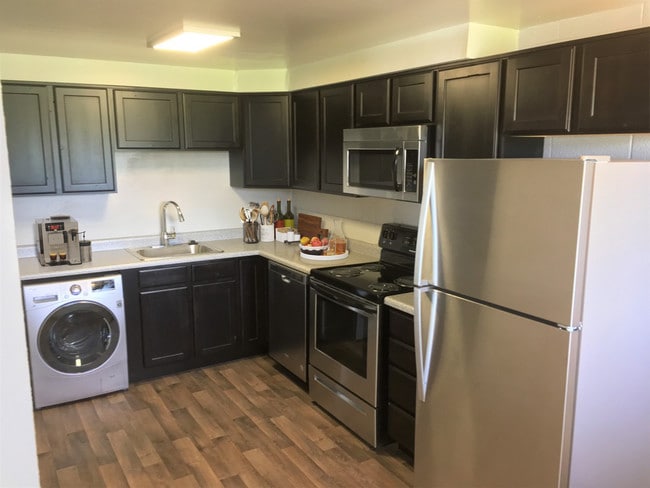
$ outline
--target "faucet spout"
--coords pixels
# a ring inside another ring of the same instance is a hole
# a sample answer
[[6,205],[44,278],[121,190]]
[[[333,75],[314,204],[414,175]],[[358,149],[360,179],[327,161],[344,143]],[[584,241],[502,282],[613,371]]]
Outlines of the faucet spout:
[[179,222],[183,222],[185,219],[180,207],[176,202],[172,201],[165,201],[161,206],[160,214],[161,222],[161,229],[160,244],[163,246],[169,246],[169,239],[173,239],[176,237],[176,233],[174,227],[171,227],[168,231],[167,224],[167,219],[166,212],[167,206],[171,205],[175,207],[177,214]]

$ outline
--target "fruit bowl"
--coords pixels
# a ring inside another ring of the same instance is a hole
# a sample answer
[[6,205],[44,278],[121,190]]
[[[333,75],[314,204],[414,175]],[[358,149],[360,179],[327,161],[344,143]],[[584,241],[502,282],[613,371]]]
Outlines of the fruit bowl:
[[324,251],[328,249],[329,246],[325,245],[326,246],[317,246],[305,245],[299,244],[300,251],[305,254],[312,255],[322,255]]

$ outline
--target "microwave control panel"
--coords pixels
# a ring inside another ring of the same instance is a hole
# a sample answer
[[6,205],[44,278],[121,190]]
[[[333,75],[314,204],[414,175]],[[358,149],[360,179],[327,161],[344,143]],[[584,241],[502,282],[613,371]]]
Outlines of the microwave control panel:
[[409,192],[417,192],[418,188],[419,168],[418,151],[414,150],[405,150],[404,188],[404,191]]

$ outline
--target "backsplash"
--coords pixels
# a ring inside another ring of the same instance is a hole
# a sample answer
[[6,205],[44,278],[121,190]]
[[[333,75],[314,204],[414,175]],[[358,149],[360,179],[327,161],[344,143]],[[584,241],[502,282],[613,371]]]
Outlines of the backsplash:
[[[268,201],[272,203],[278,198],[283,199],[283,209],[287,198],[292,198],[294,214],[307,213],[323,217],[325,227],[331,226],[332,218],[343,219],[343,231],[349,239],[372,244],[377,243],[381,224],[386,222],[417,225],[420,204],[368,197],[360,198],[289,189],[245,189],[229,187],[228,153],[224,151],[138,151],[115,151],[117,192],[109,193],[45,196],[19,196],[13,198],[17,245],[32,254],[35,241],[33,220],[58,214],[69,214],[78,221],[80,230],[86,232],[86,238],[101,246],[103,241],[156,239],[160,231],[159,212],[160,204],[167,200],[175,200],[183,210],[186,220],[175,225],[178,234],[187,236],[203,232],[237,233],[240,228],[239,209],[250,201]],[[574,158],[586,154],[609,155],[614,159],[650,160],[650,134],[626,135],[556,136],[545,138],[544,158]]]
[[650,161],[650,134],[617,134],[613,135],[579,135],[546,137],[544,145],[544,158],[572,158],[584,155],[608,155],[615,159],[626,159]]
[[[53,215],[69,215],[79,221],[79,231],[86,231],[86,238],[93,241],[160,235],[160,206],[163,201],[174,200],[179,204],[185,216],[185,221],[174,225],[178,234],[220,229],[241,228],[239,209],[250,201],[285,199],[291,195],[291,190],[231,188],[229,182],[228,151],[189,151],[147,150],[127,151],[121,150],[114,153],[116,170],[117,192],[111,193],[22,196],[14,197],[13,202],[17,244],[21,246],[35,244],[34,220]],[[176,216],[170,212],[171,220]]]

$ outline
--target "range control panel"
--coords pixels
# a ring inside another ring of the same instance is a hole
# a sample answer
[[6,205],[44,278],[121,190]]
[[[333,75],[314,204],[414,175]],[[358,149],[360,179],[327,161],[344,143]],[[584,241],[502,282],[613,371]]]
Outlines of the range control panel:
[[417,241],[417,227],[400,224],[383,224],[380,234],[378,244],[380,248],[407,254],[415,254]]

